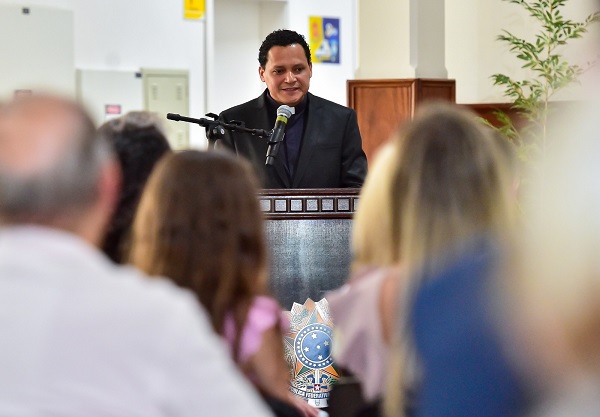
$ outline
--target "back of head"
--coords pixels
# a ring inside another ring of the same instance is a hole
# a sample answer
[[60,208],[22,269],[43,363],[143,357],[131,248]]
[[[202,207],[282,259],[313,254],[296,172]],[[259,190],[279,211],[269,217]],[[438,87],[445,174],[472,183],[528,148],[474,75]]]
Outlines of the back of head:
[[394,196],[392,210],[396,215],[394,229],[399,230],[400,242],[400,259],[409,269],[418,268],[453,249],[453,247],[482,233],[500,234],[508,231],[511,225],[514,202],[511,193],[512,177],[509,170],[507,153],[498,145],[498,140],[489,129],[476,120],[474,116],[453,106],[441,104],[427,106],[398,136],[398,162],[392,186]]
[[410,345],[408,325],[410,300],[421,278],[435,276],[446,266],[445,262],[462,252],[464,245],[481,235],[496,237],[508,232],[511,226],[514,203],[511,192],[512,175],[509,166],[510,151],[502,147],[494,133],[477,120],[474,115],[449,104],[430,104],[422,109],[394,138],[397,158],[392,173],[390,208],[392,214],[392,228],[397,234],[398,258],[405,272],[399,295],[402,301],[398,303],[395,339],[391,351],[385,408],[390,415],[405,415],[401,411],[410,404],[399,387],[414,388],[415,378],[414,346]]
[[5,224],[32,223],[51,225],[58,222],[67,227],[98,198],[98,185],[103,164],[111,157],[110,148],[104,141],[96,139],[94,125],[87,113],[77,104],[69,100],[52,96],[34,96],[17,99],[0,107],[0,221]]
[[134,223],[131,262],[149,274],[167,276],[182,286],[193,290],[209,312],[216,330],[221,332],[224,315],[241,302],[246,302],[255,295],[264,291],[266,283],[266,252],[261,211],[256,194],[257,184],[251,169],[246,163],[232,155],[215,151],[207,152],[186,151],[175,154],[170,154],[160,161],[150,178],[142,197]]
[[281,46],[283,47],[295,44],[302,46],[308,63],[312,64],[310,49],[303,35],[291,30],[284,29],[280,29],[272,32],[265,38],[259,49],[258,61],[261,67],[265,69],[268,58],[268,53],[271,48],[277,46]]
[[120,163],[122,174],[122,185],[118,203],[107,232],[103,245],[103,249],[110,258],[121,263],[125,249],[124,241],[127,237],[143,188],[154,166],[163,155],[171,151],[171,149],[160,121],[155,114],[144,111],[133,111],[119,118],[108,121],[98,128],[99,135],[113,146]]

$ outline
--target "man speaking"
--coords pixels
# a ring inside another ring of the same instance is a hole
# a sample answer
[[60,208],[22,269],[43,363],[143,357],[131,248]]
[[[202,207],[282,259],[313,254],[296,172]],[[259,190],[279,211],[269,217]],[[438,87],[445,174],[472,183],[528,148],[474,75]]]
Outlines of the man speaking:
[[260,178],[264,188],[318,188],[361,187],[367,171],[367,161],[363,149],[356,114],[353,110],[316,96],[308,92],[312,73],[312,64],[309,46],[302,35],[290,30],[277,30],[267,36],[259,49],[259,76],[268,88],[258,98],[224,111],[220,114],[219,119],[227,123],[234,121],[242,122],[249,128],[270,130],[275,126],[272,138],[262,138],[239,132],[227,132],[216,146],[225,147],[250,160]]

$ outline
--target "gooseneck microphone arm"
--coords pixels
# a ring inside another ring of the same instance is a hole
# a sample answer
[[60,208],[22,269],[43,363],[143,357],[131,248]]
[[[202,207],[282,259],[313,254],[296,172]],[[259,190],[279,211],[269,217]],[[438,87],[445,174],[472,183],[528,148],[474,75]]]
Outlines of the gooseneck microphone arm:
[[173,113],[167,113],[167,119],[175,121],[181,121],[200,125],[205,128],[207,138],[209,142],[209,148],[214,148],[214,144],[216,140],[223,137],[225,130],[248,133],[254,136],[266,138],[270,137],[272,133],[262,129],[254,129],[246,128],[243,123],[237,122],[227,123],[217,120],[218,115],[211,113],[206,114],[213,119],[202,118],[198,119],[180,115]]

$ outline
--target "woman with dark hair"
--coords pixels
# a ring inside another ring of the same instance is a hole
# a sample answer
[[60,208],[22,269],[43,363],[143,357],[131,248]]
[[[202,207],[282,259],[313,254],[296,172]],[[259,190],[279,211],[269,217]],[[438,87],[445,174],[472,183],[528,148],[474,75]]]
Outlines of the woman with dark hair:
[[139,199],[148,178],[155,164],[164,154],[169,153],[171,149],[160,121],[155,114],[143,111],[128,112],[122,117],[107,121],[98,129],[98,133],[104,137],[113,145],[120,163],[122,174],[122,186],[119,200],[102,246],[103,251],[116,263],[122,263],[126,250],[128,235]]
[[240,369],[265,397],[293,406],[304,416],[313,417],[319,412],[288,391],[289,373],[285,360],[282,337],[281,308],[275,300],[267,295],[267,256],[262,216],[256,195],[257,181],[248,164],[227,153],[214,152],[184,151],[164,158],[151,176],[141,201],[134,223],[130,261],[145,272],[169,277],[181,286],[192,290],[209,314],[214,330],[224,338],[229,345],[232,357]]

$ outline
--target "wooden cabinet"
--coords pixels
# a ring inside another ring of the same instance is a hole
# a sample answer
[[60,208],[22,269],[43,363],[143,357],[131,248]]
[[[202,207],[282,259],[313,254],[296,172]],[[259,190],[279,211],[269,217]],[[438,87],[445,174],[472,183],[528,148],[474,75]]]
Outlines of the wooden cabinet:
[[363,142],[363,148],[370,162],[380,145],[387,141],[392,133],[404,122],[411,119],[414,115],[416,108],[427,101],[440,100],[455,102],[455,81],[439,79],[374,79],[370,80],[347,80],[347,87],[348,107],[352,108],[357,112],[358,122]]

